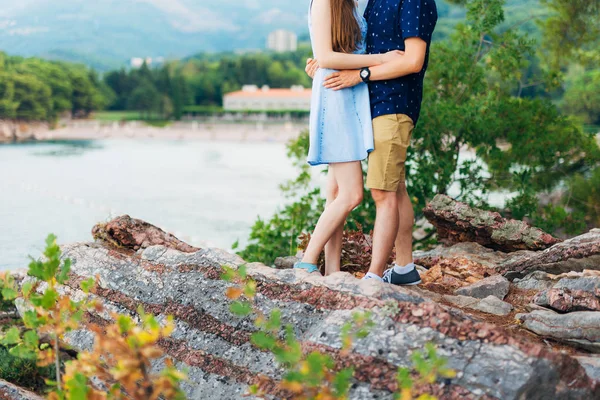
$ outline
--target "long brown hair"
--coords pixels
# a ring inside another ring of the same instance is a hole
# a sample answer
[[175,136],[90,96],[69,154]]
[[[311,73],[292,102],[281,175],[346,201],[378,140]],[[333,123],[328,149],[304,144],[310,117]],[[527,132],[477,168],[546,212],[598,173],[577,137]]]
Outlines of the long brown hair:
[[332,23],[332,43],[334,52],[353,53],[358,47],[359,42],[362,40],[362,33],[355,14],[355,0],[330,0]]

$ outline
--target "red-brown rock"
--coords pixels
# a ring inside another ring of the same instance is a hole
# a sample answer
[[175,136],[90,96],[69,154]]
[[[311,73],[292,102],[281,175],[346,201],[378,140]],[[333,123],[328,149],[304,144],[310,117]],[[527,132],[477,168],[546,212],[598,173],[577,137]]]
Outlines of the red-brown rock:
[[92,232],[94,239],[105,242],[118,248],[124,248],[134,250],[144,249],[153,246],[163,246],[177,250],[186,253],[191,253],[201,250],[183,242],[174,236],[153,225],[141,220],[134,219],[127,215],[118,217],[107,223],[100,223],[93,227]]

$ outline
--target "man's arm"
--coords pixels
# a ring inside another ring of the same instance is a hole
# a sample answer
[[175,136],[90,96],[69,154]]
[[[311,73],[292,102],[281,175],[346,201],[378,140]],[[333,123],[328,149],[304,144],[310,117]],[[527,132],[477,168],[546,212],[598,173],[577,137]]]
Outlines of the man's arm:
[[[371,81],[377,81],[394,79],[412,74],[421,72],[423,68],[425,60],[427,48],[427,43],[421,38],[413,37],[405,40],[405,51],[404,55],[386,63],[378,66],[371,67]],[[330,89],[339,90],[355,86],[362,82],[359,70],[345,70],[331,74],[325,79],[324,86]]]

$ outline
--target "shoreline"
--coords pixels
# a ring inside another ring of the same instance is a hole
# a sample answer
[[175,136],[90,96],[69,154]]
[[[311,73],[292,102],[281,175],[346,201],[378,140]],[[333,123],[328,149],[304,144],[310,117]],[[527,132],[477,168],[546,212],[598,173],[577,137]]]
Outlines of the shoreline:
[[66,140],[70,141],[114,139],[147,139],[180,140],[218,141],[233,142],[268,142],[285,143],[297,137],[300,133],[308,128],[308,124],[300,123],[285,122],[269,123],[263,122],[243,123],[177,122],[165,127],[155,127],[146,125],[142,122],[114,123],[102,123],[98,121],[71,121],[66,126],[56,129],[51,129],[39,126],[18,135],[15,143],[12,137],[0,135],[0,144],[16,144],[57,141]]

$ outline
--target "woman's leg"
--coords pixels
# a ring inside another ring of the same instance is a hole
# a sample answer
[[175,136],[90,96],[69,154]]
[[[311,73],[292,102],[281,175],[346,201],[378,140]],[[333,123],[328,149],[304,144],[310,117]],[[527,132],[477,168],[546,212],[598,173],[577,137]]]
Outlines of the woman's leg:
[[345,221],[350,212],[362,202],[363,196],[363,178],[361,162],[351,162],[349,163],[331,164],[329,168],[333,173],[338,184],[339,190],[338,195],[324,211],[319,220],[307,249],[306,250],[302,261],[305,263],[316,264],[320,255],[328,241],[333,237],[335,233]]
[[[340,271],[340,262],[341,257],[344,222],[343,222],[334,233],[334,234],[325,246],[325,275],[329,275]],[[332,169],[330,169],[328,173],[328,177],[326,193],[326,207],[329,207],[337,197],[339,192],[339,186]]]

